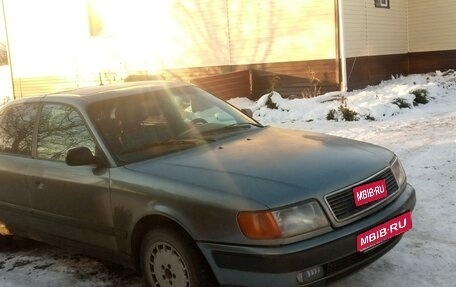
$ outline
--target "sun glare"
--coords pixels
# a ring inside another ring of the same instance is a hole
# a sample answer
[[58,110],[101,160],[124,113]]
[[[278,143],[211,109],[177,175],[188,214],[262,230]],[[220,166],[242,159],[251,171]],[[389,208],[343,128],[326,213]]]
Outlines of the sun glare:
[[[79,82],[86,78],[90,81],[96,80],[99,74],[116,74],[117,80],[128,74],[143,71],[154,72],[166,69],[279,62],[333,58],[335,55],[333,1],[327,0],[315,6],[321,13],[310,13],[308,6],[315,2],[307,0],[297,1],[294,6],[286,0],[284,5],[279,5],[280,1],[264,3],[260,1],[183,1],[123,0],[42,0],[38,1],[20,0],[6,1],[6,11],[10,42],[12,62],[16,78],[28,78],[54,76],[72,78]],[[304,25],[303,18],[316,24]]]
[[[175,63],[184,55],[184,50],[180,46],[175,44],[180,32],[177,25],[173,20],[172,1],[128,0],[97,0],[77,1],[44,0],[40,1],[7,1],[6,10],[10,40],[12,61],[16,72],[16,77],[30,77],[56,75],[98,73],[105,71],[136,70],[159,70],[167,66],[179,66]],[[91,23],[89,15],[95,19],[98,26],[97,35],[91,35]]]
[[172,1],[159,1],[137,0],[130,1],[94,0],[94,9],[99,17],[103,27],[102,36],[110,37],[114,44],[118,54],[131,69],[138,69],[157,70],[163,68],[165,64],[172,64],[173,60],[178,57],[183,51],[174,43],[179,34],[179,28],[173,20],[172,13]]

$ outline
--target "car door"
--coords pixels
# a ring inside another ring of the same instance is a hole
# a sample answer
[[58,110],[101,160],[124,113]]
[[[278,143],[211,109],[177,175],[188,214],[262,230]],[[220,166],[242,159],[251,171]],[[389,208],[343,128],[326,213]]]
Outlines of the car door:
[[65,162],[65,157],[68,150],[77,147],[87,147],[95,154],[97,144],[79,112],[74,107],[56,103],[44,103],[39,118],[36,146],[36,160],[30,167],[30,173],[33,178],[31,197],[31,204],[34,210],[35,217],[39,220],[39,226],[42,232],[83,243],[111,249],[115,248],[109,189],[109,169],[92,165],[82,166],[68,166]]
[[30,198],[28,168],[33,161],[32,156],[32,147],[33,135],[39,103],[23,103],[5,107],[0,114],[0,220],[7,224],[9,228],[15,228],[26,229],[30,222],[31,216]]

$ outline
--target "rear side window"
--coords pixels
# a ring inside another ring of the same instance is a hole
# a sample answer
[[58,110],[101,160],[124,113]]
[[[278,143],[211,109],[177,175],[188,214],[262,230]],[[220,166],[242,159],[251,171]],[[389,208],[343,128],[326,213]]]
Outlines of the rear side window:
[[38,104],[22,104],[18,105],[12,106],[4,110],[0,113],[0,152],[31,156],[33,134],[38,108]]

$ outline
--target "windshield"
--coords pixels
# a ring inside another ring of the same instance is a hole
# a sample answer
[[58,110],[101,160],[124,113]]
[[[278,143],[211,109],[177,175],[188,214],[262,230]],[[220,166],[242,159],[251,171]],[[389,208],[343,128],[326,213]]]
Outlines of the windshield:
[[116,160],[120,163],[129,163],[166,154],[201,145],[214,141],[221,135],[226,136],[248,129],[259,124],[225,102],[194,86],[148,91],[141,88],[138,94],[123,96],[91,104],[88,110],[92,121]]

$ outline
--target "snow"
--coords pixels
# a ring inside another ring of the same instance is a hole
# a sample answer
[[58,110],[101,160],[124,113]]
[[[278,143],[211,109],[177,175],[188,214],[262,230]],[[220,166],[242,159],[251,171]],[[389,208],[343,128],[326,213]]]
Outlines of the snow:
[[138,287],[143,286],[142,279],[132,271],[113,264],[107,263],[74,253],[70,250],[49,246],[45,244],[26,239],[15,237],[12,243],[6,244],[0,241],[0,286],[4,287],[35,286],[47,286],[51,287],[64,286],[84,287],[105,286],[121,286]]
[[[325,120],[330,109],[337,109],[342,104],[348,108],[358,113],[360,120],[365,120],[367,116],[373,117],[377,121],[383,121],[393,116],[408,114],[411,110],[413,114],[422,114],[422,107],[428,108],[428,106],[413,106],[414,95],[410,94],[411,92],[423,89],[428,90],[430,98],[435,98],[437,103],[444,104],[450,95],[456,93],[456,73],[452,71],[442,72],[437,72],[424,75],[413,75],[406,77],[393,78],[392,80],[383,82],[377,86],[372,86],[363,90],[346,93],[332,92],[318,97],[307,99],[284,99],[278,93],[274,92],[270,95],[267,94],[260,98],[257,102],[253,102],[245,98],[237,98],[229,100],[230,103],[240,108],[247,108],[252,110],[254,118],[264,124],[288,123]],[[401,109],[392,102],[396,99],[401,99],[410,105],[410,109]],[[266,104],[270,96],[270,100],[279,108],[271,110]]]
[[[337,109],[342,102],[330,100],[339,97],[339,93],[330,93],[317,98],[287,100],[276,93],[270,98],[279,109],[267,109],[268,95],[256,102],[243,98],[231,99],[231,103],[241,108],[252,108],[256,119],[262,123],[278,127],[300,130],[311,130],[374,143],[389,148],[399,156],[407,173],[409,182],[415,187],[417,194],[417,204],[413,214],[413,229],[405,234],[401,242],[387,254],[366,268],[331,285],[335,287],[388,286],[454,286],[456,279],[456,187],[456,75],[454,71],[394,78],[372,87],[343,94],[346,99],[347,107],[359,113],[360,121],[326,121],[326,115],[330,109]],[[140,277],[128,270],[122,270],[117,266],[42,244],[16,238],[11,246],[5,248],[0,242],[0,286],[28,286],[33,282],[32,286],[119,286],[136,287],[143,286]],[[414,96],[409,92],[418,89],[427,89],[431,101],[425,105],[412,106]],[[390,102],[397,98],[402,98],[411,104],[410,109],[400,109]],[[365,120],[366,115],[374,117],[375,121]]]

